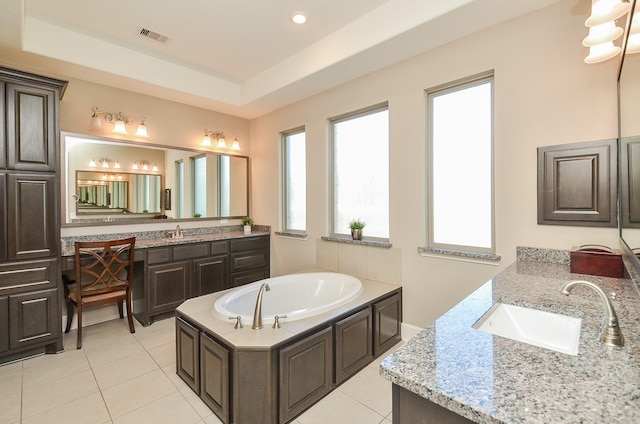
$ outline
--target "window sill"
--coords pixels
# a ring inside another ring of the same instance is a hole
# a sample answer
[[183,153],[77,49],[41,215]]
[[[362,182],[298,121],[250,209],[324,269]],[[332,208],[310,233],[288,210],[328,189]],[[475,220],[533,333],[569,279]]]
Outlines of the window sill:
[[342,237],[322,236],[321,239],[326,241],[349,244],[365,245],[366,246],[385,248],[391,248],[392,244],[388,242],[377,241],[373,240],[354,240],[351,238]]
[[469,262],[491,265],[497,266],[501,260],[501,256],[495,254],[461,250],[448,249],[425,247],[418,247],[418,251],[421,256]]
[[307,240],[308,238],[308,234],[306,233],[300,233],[284,232],[280,232],[276,231],[275,234],[280,238],[284,238],[300,240]]

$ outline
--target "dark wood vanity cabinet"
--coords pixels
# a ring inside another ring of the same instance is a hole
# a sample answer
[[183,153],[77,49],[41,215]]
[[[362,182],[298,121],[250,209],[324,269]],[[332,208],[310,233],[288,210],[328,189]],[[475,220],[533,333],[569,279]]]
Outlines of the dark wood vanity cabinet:
[[373,313],[374,326],[373,339],[373,352],[375,357],[378,357],[381,353],[386,351],[396,344],[401,341],[402,306],[400,293],[397,293],[372,305]]
[[269,256],[270,236],[261,235],[244,238],[209,242],[178,244],[140,250],[144,264],[144,275],[134,286],[134,312],[137,319],[144,325],[151,324],[154,317],[173,312],[175,308],[187,299],[227,289],[233,286],[247,284],[270,276]]
[[62,351],[60,302],[61,302],[59,209],[59,101],[66,87],[67,82],[0,67],[0,318],[0,363],[37,353]]

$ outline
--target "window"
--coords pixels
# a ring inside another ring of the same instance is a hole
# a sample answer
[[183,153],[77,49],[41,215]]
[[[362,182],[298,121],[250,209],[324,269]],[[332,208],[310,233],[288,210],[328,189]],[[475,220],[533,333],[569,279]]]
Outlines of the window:
[[184,181],[184,160],[180,160],[175,162],[175,172],[176,178],[175,183],[176,187],[175,204],[175,218],[185,218],[184,199],[185,188]]
[[493,156],[493,74],[485,74],[428,91],[428,152],[430,158],[428,162],[429,178],[429,247],[494,253]]
[[348,222],[353,219],[362,219],[366,224],[364,235],[368,238],[389,240],[389,122],[388,105],[384,104],[339,117],[331,119],[332,157],[332,208],[331,231],[333,236],[349,235]]
[[193,210],[194,216],[198,216],[207,217],[207,194],[206,181],[207,169],[206,164],[207,164],[205,155],[191,157],[193,173]]
[[282,190],[283,194],[283,231],[293,233],[302,233],[306,232],[306,135],[304,129],[296,129],[282,134],[283,172],[283,186]]

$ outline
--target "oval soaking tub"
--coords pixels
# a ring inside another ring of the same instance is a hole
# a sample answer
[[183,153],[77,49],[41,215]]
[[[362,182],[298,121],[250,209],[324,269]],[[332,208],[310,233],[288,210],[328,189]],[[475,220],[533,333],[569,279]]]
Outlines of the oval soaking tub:
[[268,283],[271,291],[264,291],[262,299],[262,320],[265,325],[273,323],[275,315],[281,316],[287,315],[286,321],[292,321],[306,318],[323,313],[343,305],[357,297],[363,290],[362,282],[356,278],[345,274],[329,272],[316,272],[310,273],[292,274],[260,280],[231,290],[216,301],[213,308],[214,315],[221,320],[228,321],[229,317],[241,316],[242,322],[250,325],[252,321],[258,292],[260,287],[263,283]]

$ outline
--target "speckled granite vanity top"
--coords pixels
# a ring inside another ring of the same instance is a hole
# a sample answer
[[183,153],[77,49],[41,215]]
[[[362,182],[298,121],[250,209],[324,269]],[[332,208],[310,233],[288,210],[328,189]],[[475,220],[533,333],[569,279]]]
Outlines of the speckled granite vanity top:
[[[475,422],[482,423],[640,423],[640,295],[632,280],[570,274],[568,265],[519,260],[478,289],[406,343],[403,347],[383,360],[380,367],[380,374],[394,383]],[[495,302],[515,304],[583,318],[578,356],[569,355],[492,335],[471,327]],[[623,348],[611,348],[601,345],[598,340],[599,328],[604,309],[602,301],[594,291],[586,287],[576,287],[568,297],[560,293],[561,286],[569,280],[586,280],[599,285],[607,293],[616,292],[616,299],[612,302],[618,316],[625,343]]]
[[177,238],[172,238],[168,235],[175,230],[146,231],[125,233],[109,234],[101,234],[82,236],[63,237],[61,240],[61,256],[73,256],[75,253],[74,241],[97,241],[131,237],[136,237],[136,249],[144,249],[148,248],[204,242],[211,241],[269,235],[271,231],[270,226],[255,226],[250,234],[244,234],[241,226],[224,226],[222,227],[210,227],[186,229],[183,230],[183,237]]

